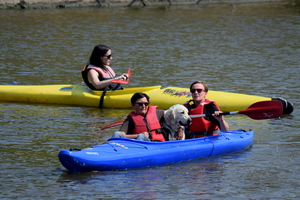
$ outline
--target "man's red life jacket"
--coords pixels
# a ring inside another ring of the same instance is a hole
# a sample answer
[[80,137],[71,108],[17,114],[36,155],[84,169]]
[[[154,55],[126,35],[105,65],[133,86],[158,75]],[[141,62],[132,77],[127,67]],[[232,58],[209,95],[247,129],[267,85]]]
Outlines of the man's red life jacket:
[[[212,135],[218,132],[216,131],[219,129],[215,121],[209,121],[207,120],[203,117],[197,117],[199,118],[194,118],[193,117],[192,122],[189,126],[189,133],[187,133],[189,139],[190,138],[195,137],[195,138],[202,137],[208,135]],[[204,106],[209,104],[212,103],[220,110],[218,106],[213,100],[205,99],[204,101],[195,108],[190,108],[189,106],[189,102],[187,102],[183,105],[188,108],[190,116],[191,115],[205,114],[204,111]]]

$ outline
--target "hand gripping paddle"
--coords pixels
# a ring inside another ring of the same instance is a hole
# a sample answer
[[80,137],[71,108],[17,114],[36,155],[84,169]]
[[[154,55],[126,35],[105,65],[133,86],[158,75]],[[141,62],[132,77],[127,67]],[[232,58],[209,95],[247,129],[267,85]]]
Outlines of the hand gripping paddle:
[[125,81],[120,79],[121,80],[113,80],[110,82],[123,84],[128,84],[129,82],[129,77],[132,75],[130,74],[131,68],[128,68],[127,75],[128,73],[128,76],[126,80]]

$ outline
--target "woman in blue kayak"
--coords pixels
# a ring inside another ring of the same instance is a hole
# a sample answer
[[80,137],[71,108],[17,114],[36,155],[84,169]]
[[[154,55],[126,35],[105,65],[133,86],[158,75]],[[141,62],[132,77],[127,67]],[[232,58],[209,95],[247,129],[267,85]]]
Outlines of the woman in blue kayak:
[[95,46],[91,55],[88,63],[82,70],[82,76],[84,81],[88,87],[92,90],[119,90],[123,89],[121,85],[118,83],[113,83],[112,80],[127,80],[128,78],[128,74],[124,73],[123,75],[116,77],[114,70],[110,67],[110,63],[112,59],[112,53],[111,48],[107,46],[102,44],[98,44],[100,45]]
[[184,106],[188,108],[190,115],[207,114],[212,114],[211,116],[194,118],[192,119],[192,123],[188,126],[185,132],[187,138],[195,138],[207,136],[217,134],[219,129],[223,132],[229,132],[229,127],[226,121],[224,120],[223,115],[218,114],[223,112],[220,110],[218,104],[212,100],[206,98],[208,91],[208,87],[206,83],[202,81],[196,81],[191,84],[190,89],[191,94],[193,99],[185,103],[184,102]]
[[144,93],[138,92],[133,95],[131,99],[132,108],[135,110],[129,114],[122,125],[120,130],[115,132],[112,137],[115,138],[115,137],[128,138],[146,141],[165,141],[165,139],[160,122],[163,120],[164,110],[157,109],[157,106],[149,106],[149,101],[150,97]]

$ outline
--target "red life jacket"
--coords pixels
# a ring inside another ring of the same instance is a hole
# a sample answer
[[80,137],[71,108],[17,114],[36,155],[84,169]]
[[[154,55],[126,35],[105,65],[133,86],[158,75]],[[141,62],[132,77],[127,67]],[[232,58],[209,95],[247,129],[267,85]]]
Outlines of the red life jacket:
[[142,116],[135,113],[136,112],[132,112],[127,116],[131,117],[134,122],[135,126],[133,133],[134,134],[138,134],[144,132],[149,132],[151,141],[165,141],[163,134],[158,133],[157,129],[159,129],[162,127],[161,126],[157,117],[156,112],[157,107],[155,106],[149,106],[148,111],[145,117]]
[[91,65],[87,65],[89,66],[83,66],[85,67],[81,70],[84,71],[90,69],[94,69],[96,71],[102,76],[103,80],[106,80],[111,79],[115,77],[115,73],[111,67],[107,66],[106,65],[107,71],[104,71],[102,68]]
[[[217,134],[217,130],[219,129],[215,121],[209,121],[207,120],[203,117],[200,117],[196,118],[192,118],[192,122],[189,126],[189,133],[187,133],[187,137],[190,138],[196,137],[194,138],[204,137],[204,136]],[[190,116],[191,115],[205,114],[204,113],[204,106],[209,104],[212,103],[220,110],[219,107],[213,100],[205,99],[204,101],[195,108],[190,108],[189,105],[190,100],[183,105],[188,108]]]
[[[84,66],[81,72],[82,73],[82,77],[86,85],[92,90],[96,90],[96,89],[88,80],[88,75],[87,77],[88,71],[92,69],[96,71],[100,74],[99,77],[99,81],[108,80],[115,78],[116,75],[112,68],[108,66],[106,67],[107,69],[107,71],[103,70],[102,68],[91,65],[86,65],[88,66]],[[118,90],[122,89],[121,85],[116,83],[113,83],[107,87],[106,86],[106,90]],[[105,89],[100,89],[103,90]]]

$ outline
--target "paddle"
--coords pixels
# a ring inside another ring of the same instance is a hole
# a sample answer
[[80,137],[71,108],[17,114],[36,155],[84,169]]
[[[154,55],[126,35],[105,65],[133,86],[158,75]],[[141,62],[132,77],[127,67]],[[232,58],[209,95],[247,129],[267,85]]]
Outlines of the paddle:
[[128,73],[128,76],[126,80],[125,81],[120,79],[121,80],[113,80],[110,82],[123,84],[128,84],[129,82],[129,77],[132,75],[130,74],[131,68],[128,68],[127,75]]
[[106,127],[104,127],[100,129],[102,130],[112,127],[120,125],[122,125],[124,121],[118,121],[120,122],[116,122],[105,126]]
[[[220,113],[220,115],[229,115],[240,114],[244,114],[253,119],[258,120],[268,119],[273,118],[277,118],[281,116],[283,111],[282,103],[279,101],[273,101],[269,100],[271,101],[265,101],[257,102],[248,107],[246,110],[239,111],[235,111],[227,112]],[[203,117],[207,116],[211,116],[213,114],[202,114],[200,115],[190,115],[191,118]]]
[[[249,106],[246,110],[226,112],[220,113],[220,115],[229,115],[240,114],[244,114],[253,119],[258,120],[268,119],[273,118],[277,118],[281,116],[283,111],[282,103],[279,101],[274,101],[269,100],[271,101],[265,101],[257,102]],[[101,128],[101,130],[119,125],[120,125],[125,121],[119,121]],[[201,114],[199,115],[190,115],[191,118],[203,117],[207,116],[211,116],[213,114]]]

